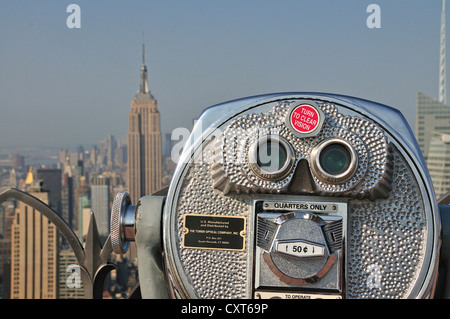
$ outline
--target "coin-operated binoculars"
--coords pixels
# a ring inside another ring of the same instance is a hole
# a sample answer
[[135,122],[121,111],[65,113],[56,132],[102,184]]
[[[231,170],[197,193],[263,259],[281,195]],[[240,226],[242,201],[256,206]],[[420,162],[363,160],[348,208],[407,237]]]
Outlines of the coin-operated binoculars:
[[128,194],[119,192],[113,205],[111,239],[115,252],[125,252],[129,241],[136,241],[141,292],[144,298],[431,298],[449,295],[449,280],[447,276],[448,248],[441,255],[443,216],[449,216],[448,208],[437,203],[427,168],[415,139],[404,117],[395,109],[368,101],[339,95],[294,93],[260,96],[233,101],[208,108],[204,111],[184,148],[169,188],[155,194],[143,197],[135,204],[131,203]]

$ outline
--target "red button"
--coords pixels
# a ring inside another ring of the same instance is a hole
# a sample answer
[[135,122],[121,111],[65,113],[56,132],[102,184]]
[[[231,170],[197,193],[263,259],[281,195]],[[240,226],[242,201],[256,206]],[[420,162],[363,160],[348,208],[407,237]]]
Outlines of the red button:
[[290,119],[291,125],[297,132],[302,133],[309,133],[313,131],[318,127],[320,119],[319,112],[315,108],[310,105],[300,105],[292,111]]

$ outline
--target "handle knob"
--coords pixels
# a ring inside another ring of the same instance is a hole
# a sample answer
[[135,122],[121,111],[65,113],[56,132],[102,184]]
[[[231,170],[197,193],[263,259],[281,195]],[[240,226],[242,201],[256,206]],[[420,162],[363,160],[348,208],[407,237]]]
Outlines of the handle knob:
[[110,230],[111,242],[113,250],[116,254],[124,254],[128,250],[130,241],[135,241],[135,217],[136,205],[131,205],[131,200],[129,194],[124,192],[117,193],[113,202],[111,214]]

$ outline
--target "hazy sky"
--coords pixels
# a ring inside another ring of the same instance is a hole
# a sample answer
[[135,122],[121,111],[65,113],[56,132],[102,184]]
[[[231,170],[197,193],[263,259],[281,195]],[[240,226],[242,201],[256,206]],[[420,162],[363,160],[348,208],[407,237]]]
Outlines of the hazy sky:
[[[206,107],[233,99],[260,94],[290,91],[308,91],[338,93],[355,96],[390,105],[402,111],[413,128],[415,120],[417,91],[438,98],[439,45],[441,0],[270,0],[136,0],[126,1],[0,0],[0,148],[16,146],[62,146],[92,145],[112,134],[118,138],[127,134],[130,102],[138,88],[141,60],[142,32],[145,34],[146,58],[151,92],[158,101],[163,133],[171,132],[176,127],[191,128],[192,122]],[[369,29],[366,24],[368,4],[379,4],[381,11],[381,29]],[[81,7],[81,28],[68,29],[66,22],[68,15],[66,8],[73,2]]]

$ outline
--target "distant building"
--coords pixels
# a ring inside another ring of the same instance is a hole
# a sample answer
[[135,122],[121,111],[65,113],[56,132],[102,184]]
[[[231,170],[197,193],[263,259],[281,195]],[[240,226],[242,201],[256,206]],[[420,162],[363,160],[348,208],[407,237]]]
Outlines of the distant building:
[[427,160],[430,146],[431,139],[433,132],[450,133],[450,107],[420,92],[419,91],[417,99],[416,128],[415,135],[425,159]]
[[107,147],[106,150],[106,163],[107,167],[112,168],[114,165],[115,152],[117,147],[117,142],[113,135],[108,135],[106,142]]
[[58,275],[59,280],[58,285],[58,299],[84,299],[84,291],[80,273],[79,269],[77,268],[78,262],[74,253],[72,250],[62,250],[59,252]]
[[49,205],[58,215],[62,215],[61,197],[62,191],[62,176],[61,169],[37,169],[37,179],[42,180],[43,184],[43,190],[49,193]]
[[446,83],[446,25],[445,0],[443,2],[441,20],[441,36],[440,49],[439,72],[439,99],[436,100],[420,92],[418,92],[415,135],[428,167],[435,191],[438,198],[450,190],[450,108],[447,104]]
[[121,168],[125,167],[126,169],[127,161],[127,145],[121,145],[117,147],[115,151],[115,162],[118,167]]
[[62,217],[66,222],[72,230],[73,225],[74,211],[74,187],[72,167],[69,158],[66,158],[66,161],[64,165],[64,170],[62,176],[61,200],[62,210]]
[[[57,259],[58,258],[57,231],[56,226],[48,220],[45,216],[38,212],[32,207],[25,204],[19,201],[16,209],[11,231],[12,240],[11,249],[11,291],[10,295],[11,299],[53,299],[57,298]],[[49,200],[48,192],[43,191],[41,187],[41,181],[33,181],[31,169],[27,178],[27,190],[29,194],[48,204]]]
[[24,169],[25,167],[25,157],[21,155],[17,154],[16,154],[13,159],[13,168],[18,170],[20,169]]
[[8,201],[0,205],[0,212],[3,210],[2,238],[0,238],[0,278],[2,278],[2,282],[0,282],[0,299],[10,299],[10,286],[11,278],[10,280],[11,258],[11,230],[15,215],[15,208],[12,202]]
[[162,158],[160,120],[160,116],[155,98],[149,92],[147,70],[145,63],[145,51],[143,46],[143,63],[141,67],[140,78],[140,87],[134,98],[131,102],[131,110],[129,114],[128,145],[128,154],[127,158],[128,166],[128,176],[127,181],[128,189],[133,203],[136,203],[140,197],[151,194],[161,188],[162,171],[161,166]]
[[66,161],[68,154],[68,149],[66,148],[61,148],[59,151],[59,163],[58,163],[60,167],[63,167]]
[[450,134],[439,133],[434,131],[430,140],[430,145],[428,155],[427,164],[433,184],[435,189],[436,195],[438,198],[446,194],[450,189]]

